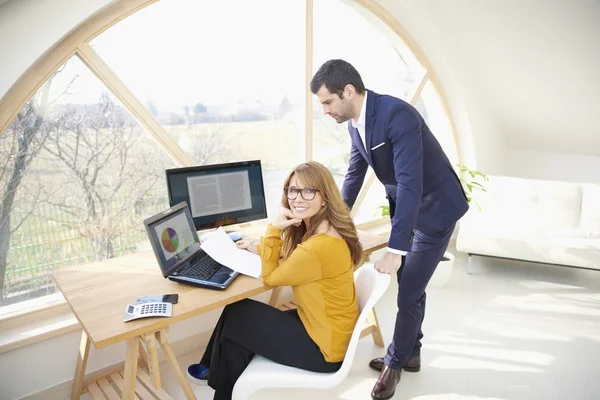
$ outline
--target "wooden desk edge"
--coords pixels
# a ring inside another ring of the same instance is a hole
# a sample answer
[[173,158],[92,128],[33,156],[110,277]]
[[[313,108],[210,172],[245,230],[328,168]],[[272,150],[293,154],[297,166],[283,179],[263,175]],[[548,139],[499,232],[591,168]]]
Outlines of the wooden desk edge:
[[132,338],[138,337],[146,333],[154,332],[176,323],[213,310],[246,298],[275,289],[272,287],[264,285],[224,300],[193,309],[187,312],[176,315],[166,318],[157,318],[155,322],[151,324],[142,326],[122,334],[111,337],[105,339],[95,340],[87,334],[97,350]]
[[366,255],[369,255],[376,251],[381,250],[379,249],[387,248],[388,243],[386,242],[382,244],[371,248],[366,251],[362,252]]

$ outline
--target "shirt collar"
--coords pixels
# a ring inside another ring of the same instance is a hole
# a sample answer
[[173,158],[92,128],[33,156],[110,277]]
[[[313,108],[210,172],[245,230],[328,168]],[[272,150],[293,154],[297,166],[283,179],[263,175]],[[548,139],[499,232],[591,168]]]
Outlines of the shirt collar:
[[364,98],[360,115],[358,121],[351,119],[351,123],[354,128],[357,128],[357,126],[365,126],[367,99],[368,93],[365,89],[365,94]]

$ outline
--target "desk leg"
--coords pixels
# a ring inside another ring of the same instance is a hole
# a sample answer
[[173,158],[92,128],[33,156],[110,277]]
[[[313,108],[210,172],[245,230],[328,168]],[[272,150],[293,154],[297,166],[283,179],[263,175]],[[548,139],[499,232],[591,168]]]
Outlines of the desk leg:
[[79,353],[76,365],[76,369],[71,391],[71,400],[79,400],[82,392],[85,375],[85,371],[90,347],[90,342],[89,338],[84,330],[82,330]]
[[375,311],[374,307],[369,314],[368,316],[368,320],[370,325],[374,326],[374,328],[372,332],[372,336],[375,344],[380,347],[385,347],[384,342],[378,321]]
[[140,364],[143,364],[143,367],[147,369],[149,372],[150,368],[149,363],[148,356],[144,347],[142,344],[143,338],[139,337],[140,342],[139,351],[140,360],[139,361]]
[[159,368],[159,364],[157,348],[157,343],[155,335],[153,333],[143,335],[143,339],[146,346],[148,359],[147,364],[149,373],[152,379],[152,382],[155,388],[159,390],[162,388]]
[[122,400],[133,400],[134,398],[136,385],[138,357],[139,353],[139,338],[135,337],[127,340],[126,356],[124,374],[124,385],[122,395]]
[[176,357],[167,340],[166,335],[164,330],[160,330],[160,331],[156,333],[159,342],[166,356],[168,361],[171,365],[182,388],[185,395],[188,400],[196,400],[196,397],[186,377],[183,373],[176,358]]
[[274,307],[277,307],[277,303],[282,290],[282,287],[277,287],[273,289],[268,304]]

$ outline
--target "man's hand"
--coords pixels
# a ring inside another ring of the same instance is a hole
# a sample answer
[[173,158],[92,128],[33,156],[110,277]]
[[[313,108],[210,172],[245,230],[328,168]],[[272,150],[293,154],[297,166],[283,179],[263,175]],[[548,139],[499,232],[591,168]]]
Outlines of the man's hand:
[[397,254],[387,251],[383,257],[375,263],[375,269],[382,273],[391,274],[389,275],[396,273],[402,264],[402,255]]
[[273,226],[282,231],[291,226],[291,225],[300,226],[303,220],[294,218],[292,211],[289,209],[282,207],[278,216],[275,221],[271,222]]

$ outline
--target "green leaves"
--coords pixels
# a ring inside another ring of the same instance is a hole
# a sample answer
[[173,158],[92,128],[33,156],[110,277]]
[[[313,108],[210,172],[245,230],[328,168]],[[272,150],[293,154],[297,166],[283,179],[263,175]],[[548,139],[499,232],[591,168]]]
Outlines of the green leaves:
[[382,206],[378,206],[374,214],[375,217],[380,217],[389,216],[390,214],[389,205],[386,205]]
[[[485,174],[479,171],[470,169],[463,164],[455,164],[459,169],[458,175],[465,192],[468,203],[473,203],[481,212],[482,208],[474,198],[473,194],[479,191],[483,192],[487,192],[484,183],[489,181],[489,177]],[[390,215],[388,205],[383,205],[376,208],[374,215],[374,217],[382,217]]]
[[481,212],[481,207],[477,201],[473,198],[473,193],[478,191],[487,192],[483,183],[488,182],[490,178],[485,174],[479,171],[470,169],[463,164],[457,164],[459,171],[458,175],[461,182],[465,191],[466,196],[469,203],[473,202]]

